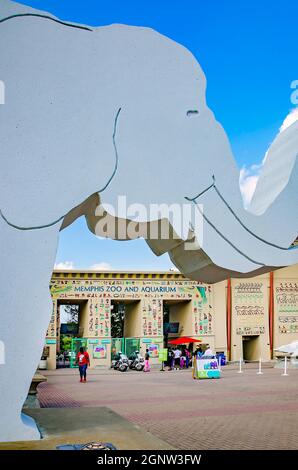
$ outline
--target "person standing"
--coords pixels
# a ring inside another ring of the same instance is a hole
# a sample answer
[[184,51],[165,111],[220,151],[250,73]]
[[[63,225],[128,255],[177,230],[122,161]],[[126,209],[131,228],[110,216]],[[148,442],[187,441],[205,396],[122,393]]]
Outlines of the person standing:
[[172,349],[168,349],[168,365],[169,369],[168,370],[170,371],[174,369],[174,353]]
[[190,351],[186,348],[185,350],[186,364],[185,364],[187,369],[188,369],[190,360]]
[[203,355],[203,356],[210,357],[214,355],[212,349],[209,344],[207,344],[206,349]]
[[180,362],[181,352],[177,347],[174,351],[175,363],[175,368],[176,370],[180,368]]
[[63,357],[64,367],[66,365],[66,361],[68,357],[69,352],[68,351],[64,351],[63,353]]
[[146,350],[145,359],[145,363],[144,372],[150,372],[150,366],[149,362],[150,358],[149,350],[147,348]]
[[200,358],[202,356],[203,352],[201,346],[199,346],[198,348],[197,346],[195,353],[195,357],[199,357]]
[[87,351],[85,351],[83,347],[80,347],[80,349],[77,355],[76,361],[77,361],[79,368],[80,378],[80,382],[86,382],[87,369],[90,364],[90,359],[89,355]]

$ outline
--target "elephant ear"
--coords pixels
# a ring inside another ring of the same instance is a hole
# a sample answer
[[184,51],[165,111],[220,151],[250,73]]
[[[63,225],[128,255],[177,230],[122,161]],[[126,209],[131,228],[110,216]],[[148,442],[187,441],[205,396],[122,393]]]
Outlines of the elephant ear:
[[297,161],[298,151],[298,119],[291,126],[280,132],[270,147],[266,155],[261,173],[259,178],[250,204],[248,210],[257,215],[261,215],[267,210],[283,191],[288,191],[287,198],[289,204],[292,201],[296,201],[297,189],[295,194],[293,185],[288,185],[290,179]]

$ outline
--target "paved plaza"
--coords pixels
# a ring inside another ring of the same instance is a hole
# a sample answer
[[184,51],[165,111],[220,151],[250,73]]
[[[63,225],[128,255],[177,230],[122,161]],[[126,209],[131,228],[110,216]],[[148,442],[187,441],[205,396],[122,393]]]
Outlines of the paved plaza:
[[298,370],[289,370],[289,377],[283,377],[281,369],[265,368],[263,375],[257,375],[257,366],[251,364],[245,368],[243,375],[238,373],[236,368],[229,366],[225,368],[221,380],[192,380],[191,371],[183,371],[139,373],[131,371],[124,373],[112,371],[90,370],[87,384],[79,383],[77,371],[68,369],[46,372],[48,382],[39,385],[39,398],[42,407],[56,408],[67,407],[107,407],[131,422],[140,426],[158,438],[179,449],[298,449]]

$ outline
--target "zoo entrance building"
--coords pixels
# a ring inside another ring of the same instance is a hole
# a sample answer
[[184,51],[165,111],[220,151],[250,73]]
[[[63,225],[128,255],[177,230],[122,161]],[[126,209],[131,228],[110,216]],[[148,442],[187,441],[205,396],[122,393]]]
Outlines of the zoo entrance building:
[[[120,349],[126,351],[139,349],[144,354],[147,347],[150,351],[153,364],[158,362],[158,350],[164,347],[166,338],[175,338],[181,336],[190,336],[201,340],[203,344],[209,344],[214,352],[222,352],[231,360],[238,360],[242,357],[246,360],[269,360],[274,357],[274,348],[298,339],[298,265],[281,269],[251,279],[232,279],[209,285],[190,280],[178,272],[136,272],[54,271],[50,286],[53,303],[53,310],[45,341],[48,369],[56,369],[56,356],[60,348],[60,335],[62,331],[60,323],[60,306],[68,304],[77,305],[79,310],[78,329],[76,335],[78,343],[86,346],[90,355],[91,367],[110,367],[112,353]],[[113,312],[120,308],[123,312],[123,338],[113,338],[111,332],[112,328]]]

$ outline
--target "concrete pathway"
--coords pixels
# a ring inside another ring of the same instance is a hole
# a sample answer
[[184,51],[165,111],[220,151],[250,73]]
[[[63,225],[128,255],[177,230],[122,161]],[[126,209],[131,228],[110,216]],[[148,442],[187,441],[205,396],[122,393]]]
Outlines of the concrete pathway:
[[89,408],[38,409],[30,410],[26,409],[26,413],[33,417],[37,422],[43,438],[39,441],[32,441],[9,443],[0,443],[0,450],[55,450],[58,445],[67,444],[76,444],[94,442],[110,442],[119,450],[131,450],[135,449],[150,450],[168,450],[174,448],[170,445],[163,442],[157,437],[150,434],[136,425],[128,421],[111,410],[104,407]]
[[283,378],[281,369],[265,368],[263,375],[257,375],[257,364],[245,365],[243,374],[238,374],[236,367],[225,367],[222,379],[201,381],[193,380],[190,371],[183,371],[139,373],[131,371],[124,373],[114,371],[94,370],[89,372],[89,380],[85,385],[78,382],[77,370],[60,370],[46,372],[48,382],[39,386],[39,395],[41,406],[49,408],[65,407],[72,408],[107,407],[132,423],[138,425],[156,437],[171,446],[181,449],[298,449],[298,370],[289,370],[289,376]]

